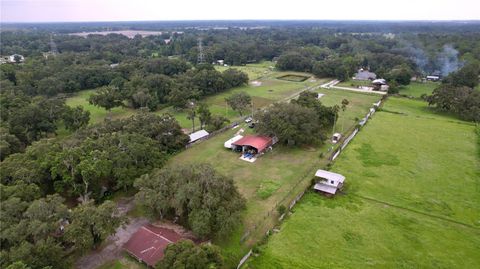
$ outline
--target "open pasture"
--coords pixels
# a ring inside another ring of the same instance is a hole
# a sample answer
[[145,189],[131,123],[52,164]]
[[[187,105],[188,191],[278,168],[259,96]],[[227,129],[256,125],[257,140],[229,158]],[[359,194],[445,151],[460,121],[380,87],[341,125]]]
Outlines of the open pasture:
[[281,227],[280,233],[273,235],[262,249],[261,255],[250,262],[247,268],[359,268],[367,265],[374,268],[476,268],[480,266],[480,256],[477,249],[480,244],[480,173],[477,136],[474,131],[475,125],[446,115],[436,114],[426,106],[426,102],[404,98],[390,98],[381,110],[377,112],[334,164],[332,171],[346,175],[346,186],[343,193],[332,199],[325,198],[315,193],[308,194],[294,210],[293,214]]

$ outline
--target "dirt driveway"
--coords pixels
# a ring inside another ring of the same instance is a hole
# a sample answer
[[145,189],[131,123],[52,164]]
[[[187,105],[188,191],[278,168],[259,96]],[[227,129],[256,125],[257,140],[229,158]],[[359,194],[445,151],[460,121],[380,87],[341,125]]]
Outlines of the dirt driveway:
[[[117,228],[116,233],[108,237],[103,245],[103,248],[92,252],[82,257],[76,262],[75,267],[79,269],[94,269],[108,262],[122,258],[122,246],[126,243],[133,233],[137,231],[141,227],[149,223],[148,219],[142,218],[128,218],[127,224],[122,227]],[[133,199],[124,199],[117,202],[117,207],[122,215],[124,215],[134,207]]]

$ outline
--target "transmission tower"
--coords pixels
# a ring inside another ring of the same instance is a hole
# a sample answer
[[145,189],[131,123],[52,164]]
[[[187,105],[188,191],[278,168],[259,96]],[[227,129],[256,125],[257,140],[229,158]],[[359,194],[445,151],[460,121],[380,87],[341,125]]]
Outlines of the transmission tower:
[[202,39],[200,36],[198,39],[198,49],[197,64],[201,64],[205,63],[205,59],[204,54],[202,43]]
[[51,34],[50,37],[50,51],[52,55],[54,55],[58,54],[58,50],[56,44],[53,39],[53,34]]

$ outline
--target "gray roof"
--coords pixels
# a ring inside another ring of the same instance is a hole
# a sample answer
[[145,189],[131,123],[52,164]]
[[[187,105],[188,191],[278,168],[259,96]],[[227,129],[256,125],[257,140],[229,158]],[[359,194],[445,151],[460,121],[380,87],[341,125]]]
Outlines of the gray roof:
[[200,131],[195,132],[189,135],[190,139],[189,143],[190,142],[191,143],[197,140],[205,137],[209,135],[209,133],[208,132],[204,130],[200,130]]
[[342,183],[344,182],[345,178],[343,175],[339,174],[324,170],[319,169],[319,170],[316,171],[315,176],[318,177],[323,178],[329,180],[333,180]]
[[387,84],[385,79],[376,79],[372,81],[372,84],[378,84],[385,85]]

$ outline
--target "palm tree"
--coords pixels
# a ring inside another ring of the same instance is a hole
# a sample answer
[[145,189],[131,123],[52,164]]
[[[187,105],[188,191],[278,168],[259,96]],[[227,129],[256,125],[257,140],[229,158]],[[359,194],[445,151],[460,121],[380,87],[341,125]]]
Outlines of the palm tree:
[[189,110],[188,108],[187,115],[187,119],[192,120],[192,132],[195,132],[195,124],[196,110],[195,105],[192,101]]
[[[347,99],[343,99],[342,102],[341,108],[343,112],[343,115],[345,111],[349,103],[349,102]],[[344,116],[342,120],[342,134],[344,131],[344,127],[345,115],[342,116]]]

